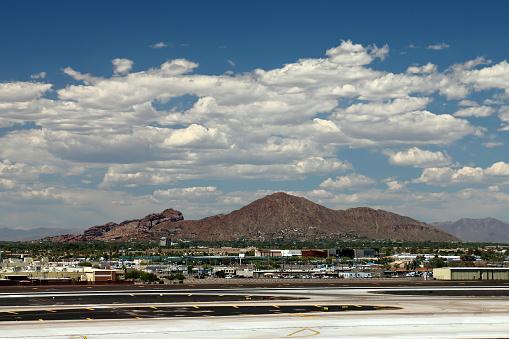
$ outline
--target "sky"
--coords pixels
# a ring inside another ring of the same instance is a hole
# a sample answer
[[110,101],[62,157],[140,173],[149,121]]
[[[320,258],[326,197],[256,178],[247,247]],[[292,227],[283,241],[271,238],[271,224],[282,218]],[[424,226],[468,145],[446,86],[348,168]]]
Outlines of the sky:
[[0,24],[0,227],[28,229],[38,227],[80,228],[137,218],[169,208],[179,209],[187,220],[230,212],[271,193],[282,191],[306,198],[335,210],[363,206],[395,212],[426,222],[493,217],[509,223],[507,208],[509,201],[509,53],[508,1],[301,1],[27,1],[2,1]]

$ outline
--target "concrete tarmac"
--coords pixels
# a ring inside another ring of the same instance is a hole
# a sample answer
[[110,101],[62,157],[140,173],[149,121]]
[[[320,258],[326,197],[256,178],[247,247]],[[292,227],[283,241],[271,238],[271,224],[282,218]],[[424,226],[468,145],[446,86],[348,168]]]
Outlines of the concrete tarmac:
[[[134,303],[129,303],[129,308],[169,308],[173,307],[236,310],[228,314],[206,312],[193,314],[189,317],[172,316],[164,313],[161,317],[143,317],[135,312],[122,319],[94,319],[92,309],[111,309],[106,291],[91,291],[85,294],[103,295],[103,303],[79,304],[79,309],[89,315],[78,320],[49,320],[53,315],[70,308],[76,309],[75,305],[33,305],[1,305],[3,298],[24,298],[62,296],[72,297],[77,292],[43,291],[19,292],[0,294],[0,314],[14,315],[8,312],[38,312],[41,317],[34,321],[1,321],[0,338],[68,339],[73,338],[185,338],[312,338],[509,338],[509,298],[506,293],[509,287],[503,283],[490,287],[456,285],[456,286],[373,286],[314,287],[258,288],[242,286],[228,289],[189,289],[172,292],[181,294],[222,295],[273,297],[280,296],[280,300],[257,298],[249,300],[238,300],[186,301],[143,302],[141,297]],[[249,313],[245,306],[258,307],[259,313]],[[142,291],[131,288],[123,293],[136,295]],[[341,306],[351,306],[352,310],[344,311]],[[367,306],[382,307],[369,310]],[[365,310],[355,312],[355,308]],[[493,297],[490,293],[499,294]]]

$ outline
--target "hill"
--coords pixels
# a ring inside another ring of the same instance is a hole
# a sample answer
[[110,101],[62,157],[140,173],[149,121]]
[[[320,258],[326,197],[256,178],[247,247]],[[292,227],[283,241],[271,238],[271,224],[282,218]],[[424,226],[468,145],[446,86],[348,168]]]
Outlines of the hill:
[[49,239],[50,241],[79,242],[91,240],[124,241],[131,239],[156,239],[163,236],[176,240],[194,240],[211,241],[246,240],[256,241],[269,240],[350,240],[358,238],[433,241],[458,241],[455,237],[435,227],[413,219],[390,212],[363,207],[353,208],[345,210],[332,210],[303,198],[280,192],[262,198],[228,214],[221,214],[198,220],[184,220],[180,212],[170,209],[162,213],[151,214],[143,219],[125,221],[119,224],[110,223],[100,226],[92,227],[79,236],[66,235]]
[[493,218],[487,217],[489,218],[475,219],[464,218],[454,222],[449,221],[447,222],[438,222],[432,223],[432,225],[445,231],[457,237],[463,241],[478,242],[509,243],[509,223],[504,222]]
[[79,234],[84,231],[81,229],[72,229],[52,228],[38,227],[40,228],[28,229],[20,229],[4,228],[0,228],[0,241],[28,241],[40,239],[44,237],[49,237],[56,236],[63,233]]

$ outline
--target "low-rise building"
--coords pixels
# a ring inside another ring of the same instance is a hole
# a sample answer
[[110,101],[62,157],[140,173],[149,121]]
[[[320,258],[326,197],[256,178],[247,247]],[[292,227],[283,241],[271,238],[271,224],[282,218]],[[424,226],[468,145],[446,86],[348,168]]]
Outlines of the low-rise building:
[[500,268],[478,267],[446,267],[442,268],[433,268],[433,278],[439,280],[509,280],[509,268]]

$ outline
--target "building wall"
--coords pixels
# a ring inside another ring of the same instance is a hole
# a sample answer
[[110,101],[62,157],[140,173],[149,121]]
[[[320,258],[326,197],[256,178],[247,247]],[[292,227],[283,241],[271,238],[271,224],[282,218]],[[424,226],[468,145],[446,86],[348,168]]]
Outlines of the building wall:
[[441,280],[509,280],[509,268],[505,269],[497,268],[472,268],[467,268],[456,269],[446,268],[437,268],[433,269],[433,275],[434,279]]

